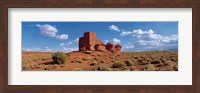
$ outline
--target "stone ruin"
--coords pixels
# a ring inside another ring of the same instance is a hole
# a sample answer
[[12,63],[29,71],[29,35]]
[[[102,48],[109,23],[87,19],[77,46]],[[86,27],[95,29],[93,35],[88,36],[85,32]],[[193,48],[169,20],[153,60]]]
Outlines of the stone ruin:
[[85,32],[83,37],[80,37],[79,40],[79,51],[87,51],[85,50],[94,51],[102,51],[102,52],[106,51],[110,51],[110,52],[119,54],[121,50],[122,46],[118,44],[115,45],[110,43],[105,44],[101,41],[100,40],[96,40],[96,34],[93,32]]

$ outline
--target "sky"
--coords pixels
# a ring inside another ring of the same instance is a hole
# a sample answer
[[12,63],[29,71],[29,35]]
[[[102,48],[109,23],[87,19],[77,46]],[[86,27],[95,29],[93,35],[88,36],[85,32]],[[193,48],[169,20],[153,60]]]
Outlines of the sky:
[[101,40],[105,43],[122,44],[122,51],[125,52],[134,52],[155,51],[159,51],[178,50],[178,22],[22,22],[22,51],[26,51],[49,52],[54,52],[61,51],[66,52],[77,51],[78,49],[78,39],[83,36],[84,32],[95,32],[97,40]]

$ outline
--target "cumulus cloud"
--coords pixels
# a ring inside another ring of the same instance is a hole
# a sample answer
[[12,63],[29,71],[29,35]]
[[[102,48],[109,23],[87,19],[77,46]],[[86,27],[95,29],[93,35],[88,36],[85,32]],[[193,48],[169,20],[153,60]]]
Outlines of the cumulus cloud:
[[57,35],[56,38],[60,40],[63,40],[68,39],[68,35],[64,34],[60,35]]
[[136,35],[145,35],[149,34],[153,35],[154,33],[155,32],[151,29],[150,29],[147,31],[143,31],[140,29],[136,30],[130,31],[123,31],[119,34],[122,36],[133,35],[133,36]]
[[51,52],[52,50],[52,49],[46,46],[44,51],[47,52]]
[[22,51],[31,51],[31,49],[29,48],[22,48]]
[[78,50],[78,48],[76,47],[69,47],[69,48],[65,45],[67,44],[61,43],[60,43],[59,47],[60,45],[60,51],[65,52],[79,51]]
[[123,50],[130,49],[131,48],[135,48],[135,46],[129,42],[123,46],[122,49]]
[[76,47],[69,48],[63,47],[62,51],[65,52],[67,52],[78,51],[78,48]]
[[64,43],[59,43],[61,44],[58,46],[63,47],[66,45]]
[[58,32],[57,28],[54,26],[53,26],[46,24],[42,25],[38,24],[35,26],[39,27],[40,31],[41,34],[48,37],[55,37],[57,32]]
[[41,48],[22,48],[22,51],[29,52],[52,52],[52,49],[46,46],[47,47]]
[[136,30],[130,31],[123,31],[119,34],[122,36],[131,36],[131,37],[136,39],[136,41],[130,45],[124,45],[123,48],[125,50],[144,51],[153,50],[162,50],[177,49],[178,47],[178,35],[175,34],[167,36],[163,36],[155,33],[153,30],[149,29],[148,31],[144,31],[140,29]]
[[38,24],[35,26],[39,27],[40,31],[40,32],[43,36],[52,37],[57,39],[62,40],[68,39],[68,35],[64,34],[59,35],[57,34],[58,32],[58,28],[57,30],[56,26],[54,26],[47,24],[42,25]]
[[37,52],[41,51],[41,48],[22,48],[22,51],[32,52],[36,52],[37,50]]
[[80,38],[76,38],[76,39],[68,42],[67,45],[70,45],[74,43],[78,43],[79,39]]
[[120,29],[115,25],[111,25],[110,27],[109,25],[109,30],[113,30],[119,32],[120,32]]
[[106,43],[119,44],[121,43],[120,39],[114,38],[110,40],[105,40],[105,44]]

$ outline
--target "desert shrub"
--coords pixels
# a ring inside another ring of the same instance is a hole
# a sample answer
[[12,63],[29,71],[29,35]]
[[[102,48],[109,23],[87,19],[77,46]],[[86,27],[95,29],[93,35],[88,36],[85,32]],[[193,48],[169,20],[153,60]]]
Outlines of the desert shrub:
[[49,68],[45,67],[44,70],[49,70]]
[[139,62],[143,62],[143,60],[141,59],[136,60]]
[[94,62],[89,65],[94,66],[98,65],[98,62]]
[[22,65],[22,69],[25,70],[26,68],[26,66]]
[[64,52],[57,52],[53,54],[52,55],[52,59],[54,64],[64,64],[66,60],[66,56]]
[[112,67],[113,68],[122,68],[126,66],[126,64],[122,62],[117,62],[113,64]]
[[178,71],[178,63],[175,63],[171,62],[166,68],[167,71]]
[[136,69],[136,67],[135,66],[131,66],[130,69],[130,71],[135,71]]
[[96,61],[98,61],[98,59],[96,58],[93,59]]
[[81,53],[90,54],[92,53],[89,51],[84,51]]
[[150,64],[148,62],[140,59],[139,59],[136,61],[140,64],[138,65],[145,65]]
[[99,54],[97,54],[97,56],[102,56]]
[[66,55],[67,57],[71,56],[68,52]]
[[89,58],[85,58],[81,59],[84,61],[91,60]]
[[150,64],[146,67],[148,68],[145,68],[145,70],[150,71],[155,71],[157,69],[153,66],[155,65]]
[[132,66],[134,64],[128,60],[124,61],[124,63],[128,66]]
[[161,63],[160,60],[156,59],[157,60],[154,60],[150,63],[153,64],[157,64]]
[[125,68],[123,68],[121,69],[125,71],[129,71],[131,70],[127,67],[123,67]]
[[138,59],[138,57],[135,57],[133,56],[134,59]]
[[82,63],[82,60],[80,59],[75,59],[70,62],[74,63]]
[[36,65],[35,68],[37,69],[41,69],[43,67],[40,65]]
[[56,69],[58,67],[54,65],[51,65],[47,67],[50,69]]
[[150,57],[146,57],[145,56],[144,61],[149,62],[153,61],[152,60]]
[[166,60],[162,58],[161,60],[160,58],[161,62],[165,62]]
[[174,64],[174,70],[177,71],[178,71],[178,63]]
[[104,63],[104,61],[99,61],[99,63]]
[[96,70],[101,71],[110,71],[113,70],[105,65],[99,65],[96,69]]
[[166,61],[166,62],[163,63],[164,66],[170,66],[171,62]]

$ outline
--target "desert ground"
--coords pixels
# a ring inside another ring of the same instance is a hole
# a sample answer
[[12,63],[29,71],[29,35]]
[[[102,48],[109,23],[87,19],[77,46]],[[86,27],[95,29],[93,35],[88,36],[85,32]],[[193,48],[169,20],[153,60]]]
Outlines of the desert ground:
[[178,71],[178,53],[176,52],[123,52],[120,54],[115,54],[110,52],[90,51],[76,51],[78,52],[74,52],[66,53],[66,60],[64,64],[54,64],[52,58],[52,54],[54,53],[48,52],[23,52],[22,55],[22,71]]

